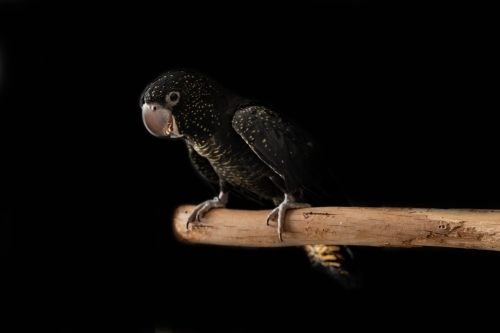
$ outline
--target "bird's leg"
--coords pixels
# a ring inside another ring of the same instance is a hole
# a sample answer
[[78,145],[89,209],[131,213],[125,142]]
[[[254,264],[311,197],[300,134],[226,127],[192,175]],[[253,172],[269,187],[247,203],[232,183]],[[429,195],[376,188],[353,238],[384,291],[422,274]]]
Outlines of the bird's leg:
[[204,214],[213,208],[224,208],[227,203],[228,199],[228,192],[221,191],[218,197],[214,197],[212,200],[207,200],[196,206],[192,213],[189,216],[186,223],[186,229],[188,229],[189,223],[194,222],[196,219],[199,223]]
[[272,211],[267,217],[266,224],[269,225],[269,221],[273,219],[278,215],[278,235],[281,242],[282,240],[282,235],[283,231],[286,212],[289,209],[293,209],[311,207],[311,205],[306,203],[299,203],[295,202],[295,197],[290,194],[285,194],[285,198],[283,202]]

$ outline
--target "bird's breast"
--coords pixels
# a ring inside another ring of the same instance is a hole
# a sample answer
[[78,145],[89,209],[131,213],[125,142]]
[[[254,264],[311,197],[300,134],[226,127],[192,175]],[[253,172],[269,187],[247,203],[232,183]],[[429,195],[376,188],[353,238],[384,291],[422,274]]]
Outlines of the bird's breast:
[[259,183],[263,181],[268,182],[270,173],[274,172],[240,139],[239,141],[235,140],[227,140],[223,142],[208,142],[202,145],[193,145],[193,147],[199,154],[207,159],[210,163],[219,177],[223,180],[235,186],[257,191],[260,186]]

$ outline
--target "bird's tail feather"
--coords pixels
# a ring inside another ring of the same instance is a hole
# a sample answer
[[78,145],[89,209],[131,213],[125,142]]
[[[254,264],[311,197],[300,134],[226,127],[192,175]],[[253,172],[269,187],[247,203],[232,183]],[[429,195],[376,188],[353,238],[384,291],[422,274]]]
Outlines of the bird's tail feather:
[[321,273],[326,274],[332,278],[342,287],[347,290],[359,289],[362,285],[362,278],[361,273],[357,267],[355,266],[353,253],[347,246],[327,245],[320,244],[322,245],[306,245],[304,248],[311,263],[312,267]]

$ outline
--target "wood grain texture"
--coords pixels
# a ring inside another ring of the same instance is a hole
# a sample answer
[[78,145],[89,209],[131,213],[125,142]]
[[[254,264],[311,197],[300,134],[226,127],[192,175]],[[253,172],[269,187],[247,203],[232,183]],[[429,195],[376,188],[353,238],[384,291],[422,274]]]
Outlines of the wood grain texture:
[[201,221],[191,224],[186,230],[186,219],[195,206],[185,205],[177,208],[173,217],[175,235],[182,242],[235,246],[267,247],[294,246],[312,244],[325,244],[391,247],[415,247],[428,246],[462,248],[489,250],[500,250],[500,210],[478,209],[447,209],[399,208],[337,207],[319,207],[289,210],[286,217],[283,238],[283,243],[279,241],[277,233],[277,222],[271,221],[268,227],[265,222],[270,210],[260,210],[213,209],[207,213]]

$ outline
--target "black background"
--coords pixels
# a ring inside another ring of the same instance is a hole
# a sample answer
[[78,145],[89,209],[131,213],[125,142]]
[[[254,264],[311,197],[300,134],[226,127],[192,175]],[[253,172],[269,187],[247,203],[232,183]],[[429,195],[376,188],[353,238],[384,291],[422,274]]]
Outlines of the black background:
[[[498,139],[495,59],[492,9],[484,7],[440,2],[369,2],[299,1],[181,2],[130,1],[112,5],[106,2],[4,1],[0,3],[0,88],[2,179],[1,220],[2,300],[6,325],[12,322],[18,330],[29,325],[55,332],[105,331],[140,332],[167,330],[178,332],[266,332],[300,330],[353,330],[367,327],[386,330],[438,327],[450,329],[469,327],[479,330],[494,316],[499,292],[498,252],[439,248],[388,249],[360,248],[359,261],[365,272],[365,288],[348,294],[312,271],[300,248],[256,249],[179,244],[173,237],[170,220],[174,209],[181,204],[196,204],[214,195],[191,167],[182,141],[154,139],[143,127],[138,100],[144,86],[171,67],[191,67],[201,71],[238,93],[267,101],[300,122],[322,142],[337,175],[355,205],[372,206],[500,209],[498,166]],[[245,202],[232,201],[233,206],[245,208]]]

